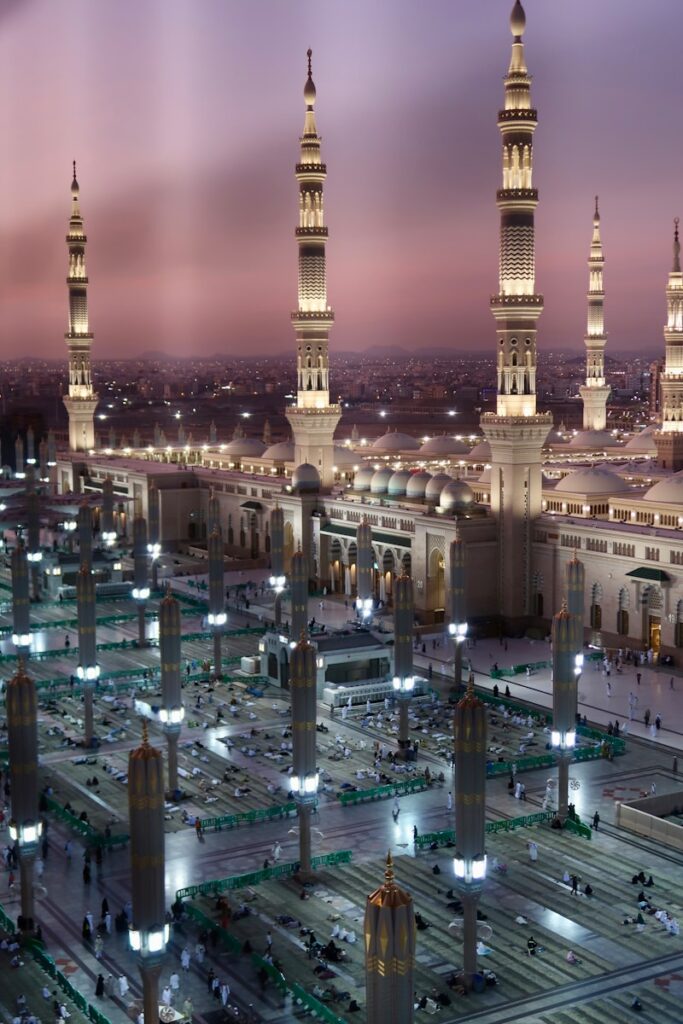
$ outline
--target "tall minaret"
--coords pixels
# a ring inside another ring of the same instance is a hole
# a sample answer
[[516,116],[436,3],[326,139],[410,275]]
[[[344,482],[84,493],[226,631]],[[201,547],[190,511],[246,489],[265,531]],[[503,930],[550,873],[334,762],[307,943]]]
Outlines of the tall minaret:
[[604,430],[606,426],[606,406],[611,389],[606,385],[604,371],[604,351],[606,343],[606,335],[604,329],[604,292],[603,281],[604,259],[600,231],[600,218],[597,195],[596,198],[590,254],[588,261],[589,277],[587,331],[585,338],[586,356],[586,383],[579,389],[583,404],[583,428],[589,430]]
[[323,198],[323,184],[326,178],[326,165],[321,162],[320,139],[317,133],[314,111],[316,91],[312,77],[311,62],[312,50],[308,50],[308,75],[304,90],[306,109],[299,162],[296,166],[296,175],[299,186],[299,225],[296,230],[299,254],[298,291],[298,310],[291,314],[297,341],[297,404],[285,412],[292,428],[296,464],[310,463],[318,470],[323,486],[329,487],[333,482],[333,435],[341,415],[340,405],[330,403],[328,335],[335,317],[327,301],[325,247],[329,230],[324,225]]
[[661,432],[655,435],[659,462],[665,468],[677,471],[683,469],[683,275],[681,271],[679,231],[679,217],[674,222],[673,264],[668,279],[666,292],[667,304],[667,323],[664,329],[665,347],[665,366],[660,378],[662,421]]
[[76,176],[76,164],[74,160],[71,189],[72,207],[68,233],[66,237],[69,254],[67,283],[69,292],[69,325],[65,337],[69,353],[69,389],[64,401],[69,417],[69,448],[74,451],[89,450],[95,446],[94,414],[99,398],[93,391],[90,354],[93,337],[88,325],[87,291],[88,281],[85,262],[85,246],[87,241],[79,205],[79,186]]
[[491,508],[498,521],[499,570],[498,589],[498,609],[506,620],[522,619],[530,613],[530,556],[532,523],[541,511],[541,450],[553,422],[549,414],[536,414],[536,322],[543,308],[543,297],[535,293],[534,213],[539,196],[532,184],[532,143],[537,121],[536,111],[531,107],[530,78],[526,65],[522,38],[526,20],[522,4],[516,0],[509,22],[513,38],[511,60],[505,80],[505,102],[497,120],[502,137],[503,187],[496,192],[501,219],[500,240],[499,291],[490,302],[496,323],[498,356],[497,371],[497,412],[484,414],[480,424],[491,446]]

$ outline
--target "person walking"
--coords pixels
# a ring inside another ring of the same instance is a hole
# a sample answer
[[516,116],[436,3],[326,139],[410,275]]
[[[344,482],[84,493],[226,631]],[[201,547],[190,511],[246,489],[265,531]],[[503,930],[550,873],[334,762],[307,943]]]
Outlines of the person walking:
[[129,989],[129,984],[125,975],[121,975],[118,980],[119,995],[121,999],[125,999],[127,993]]
[[637,685],[640,686],[641,682],[641,674],[642,673],[638,672],[636,674]]
[[661,716],[658,712],[655,718],[655,726],[657,731],[659,731],[660,730],[662,721]]
[[538,847],[536,841],[530,841],[527,845],[529,857],[531,863],[536,863],[538,859]]
[[400,805],[398,795],[395,795],[394,801],[392,815],[394,822],[397,822],[400,812]]
[[104,983],[104,991],[106,996],[110,998],[114,997],[115,986],[115,982],[112,974],[108,973],[107,977]]
[[101,999],[104,995],[104,978],[102,974],[98,974],[95,990],[95,996]]
[[450,790],[447,797],[447,809],[450,813],[451,812],[453,808],[453,800],[452,793]]
[[180,984],[179,974],[175,970],[174,972],[170,975],[169,982],[172,994],[174,998],[177,994],[179,990]]
[[578,891],[579,877],[572,873],[571,878],[571,895],[577,895]]
[[674,676],[671,676],[670,679],[670,690],[674,690]]
[[166,1007],[170,1007],[172,1000],[172,993],[170,988],[167,984],[162,991],[162,1001]]
[[184,972],[189,972],[190,966],[190,954],[189,950],[187,946],[185,946],[181,953],[181,965]]
[[220,997],[222,1005],[224,1009],[226,1008],[230,997],[230,988],[227,982],[223,981],[220,987]]
[[101,935],[99,933],[95,936],[94,945],[94,953],[95,957],[99,960],[102,958],[103,952],[104,943]]
[[599,827],[600,820],[600,816],[598,811],[596,810],[593,817],[592,824],[592,828],[597,831]]

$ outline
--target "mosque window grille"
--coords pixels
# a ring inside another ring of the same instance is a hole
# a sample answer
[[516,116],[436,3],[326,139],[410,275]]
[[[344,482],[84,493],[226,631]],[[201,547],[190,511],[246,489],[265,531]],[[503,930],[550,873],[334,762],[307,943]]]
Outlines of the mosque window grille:
[[675,550],[670,550],[670,564],[683,565],[683,551]]
[[582,539],[580,536],[576,535],[561,534],[560,539],[560,546],[580,550],[582,547]]
[[608,549],[608,542],[605,540],[594,538],[586,538],[586,550],[588,551],[602,553],[607,553]]
[[660,549],[658,548],[646,546],[645,549],[645,559],[652,561],[660,561]]
[[613,542],[612,547],[612,553],[619,556],[635,558],[635,545],[621,542]]

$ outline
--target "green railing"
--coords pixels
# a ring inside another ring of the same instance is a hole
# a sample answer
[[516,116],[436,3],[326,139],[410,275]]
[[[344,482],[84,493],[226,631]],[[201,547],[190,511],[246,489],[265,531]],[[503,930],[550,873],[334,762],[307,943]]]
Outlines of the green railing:
[[345,1024],[344,1019],[338,1016],[330,1007],[325,1004],[320,1002],[316,997],[306,991],[298,982],[294,982],[289,988],[296,1003],[306,1008],[313,1016],[330,1024]]
[[219,817],[200,819],[202,831],[212,830],[216,831],[225,828],[233,828],[243,823],[252,824],[264,821],[269,821],[287,816],[291,813],[295,813],[297,809],[296,803],[290,802],[284,805],[278,805],[267,808],[255,809],[250,811],[231,814]]
[[126,845],[129,840],[128,834],[106,835],[100,832],[87,822],[82,820],[67,810],[51,797],[45,796],[44,798],[49,812],[53,813],[59,820],[66,824],[74,831],[84,838],[88,840],[89,845],[105,848],[113,848],[119,845]]
[[397,781],[390,784],[372,788],[347,792],[341,791],[336,795],[343,806],[369,800],[381,799],[396,795],[405,795],[423,791],[431,785],[424,777],[415,778]]
[[[550,812],[538,812],[529,815],[487,822],[484,829],[487,834],[494,834],[500,832],[509,832],[521,827],[529,827],[533,825],[550,821],[555,816]],[[415,845],[418,849],[428,847],[435,842],[440,846],[451,844],[455,842],[455,832],[451,830],[444,830],[416,836]]]
[[[527,669],[531,672],[552,669],[552,661],[548,660],[541,660],[536,662],[526,662],[504,668],[492,669],[490,673],[491,678],[498,679],[508,676],[520,675],[526,673]],[[584,655],[584,661],[592,661],[602,659],[604,654],[600,651],[593,651]]]
[[568,817],[564,823],[564,829],[580,836],[590,841],[592,838],[592,831],[590,827],[581,821],[577,814],[573,819]]
[[78,991],[65,975],[58,969],[53,959],[40,948],[34,944],[31,949],[32,955],[37,963],[73,1002],[77,1008],[95,1024],[111,1024],[110,1020],[96,1007],[88,1002],[84,995]]
[[184,911],[193,920],[203,928],[211,930],[217,930],[220,938],[228,951],[234,954],[240,954],[242,950],[242,945],[239,940],[225,929],[219,926],[198,908],[189,903],[184,906]]
[[284,995],[288,989],[288,985],[284,975],[275,965],[270,963],[258,954],[252,953],[251,958],[252,966],[260,971],[262,969],[265,971],[268,977],[280,990]]
[[0,928],[13,935],[16,929],[14,922],[5,911],[4,907],[0,903]]
[[[176,900],[192,899],[198,895],[207,895],[212,896],[222,892],[255,885],[273,879],[291,876],[299,870],[300,862],[280,864],[254,872],[206,882],[177,890],[176,895]],[[312,858],[311,865],[312,869],[351,862],[351,851],[346,850],[318,856]]]

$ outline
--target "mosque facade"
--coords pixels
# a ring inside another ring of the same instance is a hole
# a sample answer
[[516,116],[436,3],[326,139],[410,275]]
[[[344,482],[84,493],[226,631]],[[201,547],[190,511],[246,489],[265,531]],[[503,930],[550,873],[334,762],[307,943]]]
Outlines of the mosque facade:
[[446,434],[423,442],[394,430],[366,446],[354,436],[334,440],[342,409],[330,400],[329,337],[334,318],[327,296],[323,186],[326,176],[316,124],[316,95],[310,61],[304,91],[305,116],[297,174],[300,222],[296,230],[299,271],[298,304],[292,318],[296,341],[297,396],[286,412],[293,438],[272,445],[239,432],[229,444],[96,451],[91,419],[98,399],[92,391],[83,234],[74,175],[69,270],[70,321],[69,452],[61,452],[56,469],[58,491],[98,494],[109,476],[118,497],[117,529],[128,534],[131,511],[148,516],[150,488],[159,490],[160,541],[164,549],[206,549],[209,497],[218,499],[226,556],[256,566],[270,564],[270,516],[277,503],[284,511],[286,572],[298,548],[307,556],[311,588],[356,596],[357,527],[365,520],[372,530],[374,597],[391,605],[395,579],[405,570],[413,578],[416,617],[424,625],[449,619],[450,543],[459,535],[465,549],[467,618],[484,630],[546,630],[565,593],[565,563],[575,555],[585,564],[585,639],[612,647],[652,648],[656,654],[683,654],[683,471],[681,392],[683,385],[683,280],[676,223],[673,266],[668,281],[661,421],[622,443],[606,430],[607,387],[604,374],[603,254],[597,201],[590,250],[583,431],[573,443],[559,442],[551,435],[552,416],[536,408],[537,324],[544,302],[535,285],[534,213],[539,199],[533,180],[533,136],[537,124],[524,48],[525,14],[518,0],[511,15],[512,47],[498,122],[502,144],[502,186],[495,195],[500,214],[499,287],[491,302],[496,334],[497,409],[482,416],[482,436],[474,447]]

